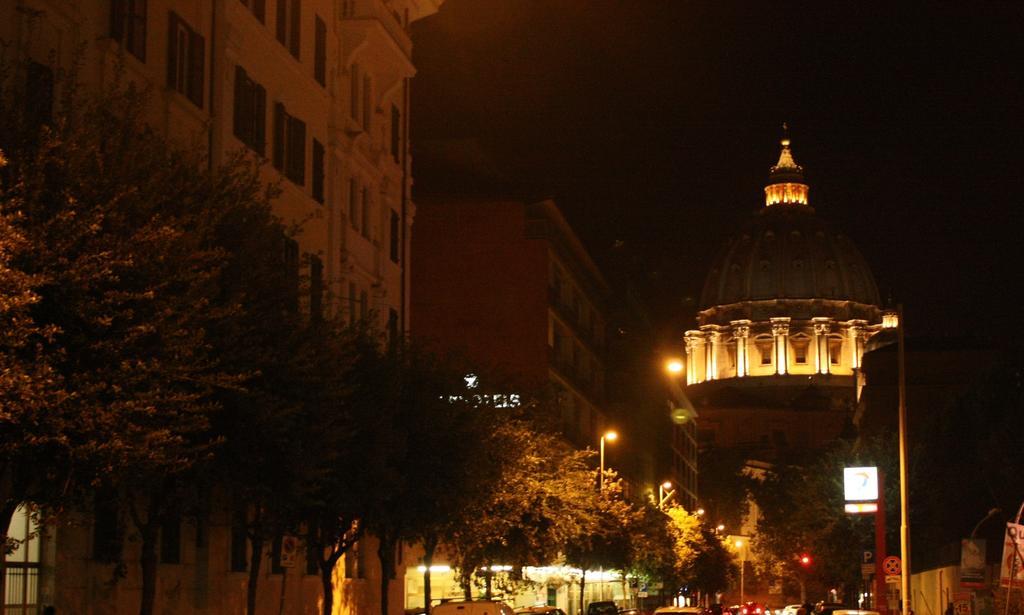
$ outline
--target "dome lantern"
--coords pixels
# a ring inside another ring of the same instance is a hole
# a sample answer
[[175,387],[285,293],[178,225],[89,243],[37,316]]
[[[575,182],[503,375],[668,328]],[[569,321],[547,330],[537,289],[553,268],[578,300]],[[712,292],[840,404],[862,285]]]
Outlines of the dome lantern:
[[788,135],[788,127],[784,122],[783,126],[784,134],[780,142],[781,150],[778,162],[770,168],[769,183],[765,188],[766,206],[783,204],[808,205],[808,185],[804,183],[803,168],[795,162],[790,147],[791,142]]

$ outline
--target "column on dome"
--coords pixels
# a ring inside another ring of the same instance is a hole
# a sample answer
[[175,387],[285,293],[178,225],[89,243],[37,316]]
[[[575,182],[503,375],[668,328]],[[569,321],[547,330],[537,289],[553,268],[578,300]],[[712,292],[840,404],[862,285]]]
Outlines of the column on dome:
[[860,368],[864,350],[865,328],[868,322],[864,320],[851,320],[848,324],[847,334],[850,342],[851,354],[851,368],[855,370]]
[[776,374],[785,375],[788,370],[788,339],[791,317],[774,317],[770,319],[774,345],[776,368]]
[[820,374],[826,374],[830,373],[831,358],[829,354],[828,336],[832,328],[832,319],[827,317],[817,317],[812,319],[814,334],[816,357],[816,372]]
[[736,341],[736,377],[744,377],[749,375],[748,343],[750,330],[750,320],[737,320],[729,322],[732,328],[732,334]]
[[687,385],[697,384],[704,381],[703,373],[705,364],[705,351],[704,334],[700,331],[694,330],[690,330],[685,333],[684,337],[687,359],[687,367],[686,371]]
[[721,336],[715,325],[706,325],[700,328],[704,334],[705,342],[705,380],[714,380],[718,379],[718,358]]

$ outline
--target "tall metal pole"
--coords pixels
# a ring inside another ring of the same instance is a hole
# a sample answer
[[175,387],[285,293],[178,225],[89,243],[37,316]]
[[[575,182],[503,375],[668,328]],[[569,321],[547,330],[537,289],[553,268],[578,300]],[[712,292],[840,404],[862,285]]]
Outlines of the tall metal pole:
[[746,545],[744,544],[741,548],[741,565],[740,588],[740,605],[742,606],[745,601],[745,589],[744,585],[745,567],[745,549]]
[[[1004,615],[1008,615],[1009,611],[1009,603],[1016,573],[1015,567],[1018,557],[1024,559],[1017,548],[1017,536],[1010,535],[1009,537],[1014,549],[1011,559],[1009,569],[1009,573],[1004,606]],[[1024,512],[1024,503],[1023,501],[1017,512],[1014,522],[1015,526],[1020,523],[1021,517]],[[1009,527],[1004,535],[1004,541],[1006,535],[1009,534]]]
[[600,447],[600,470],[598,478],[599,484],[599,491],[603,490],[604,474],[605,443],[605,436],[601,435],[600,442],[599,449]]
[[875,572],[874,599],[872,603],[874,610],[884,615],[888,615],[888,608],[887,585],[885,579],[885,575],[882,564],[886,558],[886,528],[885,483],[886,475],[880,468],[878,474],[879,481],[878,508],[875,514]]
[[912,599],[910,586],[911,570],[911,548],[910,539],[909,502],[907,449],[907,426],[906,393],[904,317],[902,303],[897,307],[898,315],[898,377],[899,447],[900,496],[901,504],[901,555],[902,559],[901,574],[901,594],[903,605],[902,611],[905,615],[911,612]]

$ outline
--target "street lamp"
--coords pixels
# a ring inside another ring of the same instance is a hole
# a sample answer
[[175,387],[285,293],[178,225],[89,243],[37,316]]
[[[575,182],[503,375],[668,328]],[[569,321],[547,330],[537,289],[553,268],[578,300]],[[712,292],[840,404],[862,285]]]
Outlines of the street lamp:
[[677,375],[683,372],[684,366],[683,361],[677,358],[673,358],[666,361],[665,366],[665,370],[670,374]]
[[695,511],[698,516],[703,516],[705,513],[705,509],[703,508],[699,508]]
[[983,523],[994,516],[1002,512],[1000,508],[996,507],[989,510],[985,517],[980,520],[972,530],[969,538],[974,539],[978,530]]
[[674,496],[675,492],[672,488],[672,483],[666,480],[666,481],[659,485],[659,496],[658,503],[659,509],[663,509],[666,502]]
[[737,539],[734,544],[740,556],[741,569],[740,582],[740,604],[742,605],[745,601],[744,585],[745,561],[745,556],[744,541]]
[[605,459],[605,444],[606,440],[609,442],[613,442],[618,438],[618,434],[613,430],[609,430],[602,435],[600,439],[600,455],[599,491],[603,490]]

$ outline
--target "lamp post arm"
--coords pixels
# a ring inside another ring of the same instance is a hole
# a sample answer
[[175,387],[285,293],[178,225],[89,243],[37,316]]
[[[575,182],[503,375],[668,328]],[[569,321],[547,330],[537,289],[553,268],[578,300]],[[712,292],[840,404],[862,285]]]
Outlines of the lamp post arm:
[[984,522],[998,514],[1002,512],[1000,508],[993,508],[988,511],[987,515],[980,520],[974,527],[970,535],[970,539],[974,539],[978,530]]

